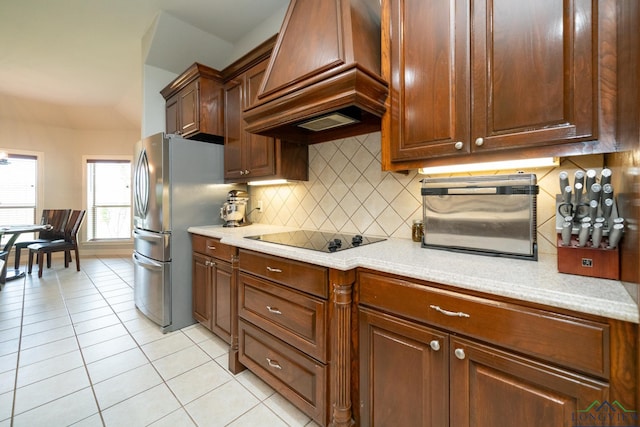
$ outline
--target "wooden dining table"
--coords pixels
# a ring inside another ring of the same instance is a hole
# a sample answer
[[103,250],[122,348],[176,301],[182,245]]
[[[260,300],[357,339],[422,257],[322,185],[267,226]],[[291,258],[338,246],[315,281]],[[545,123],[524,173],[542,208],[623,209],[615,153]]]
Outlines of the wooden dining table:
[[51,225],[45,224],[32,224],[28,225],[20,225],[0,226],[0,238],[5,234],[10,235],[10,237],[2,249],[2,258],[6,261],[0,272],[0,285],[4,284],[8,281],[24,277],[25,273],[22,269],[8,269],[8,259],[12,248],[20,234],[32,232],[36,232],[51,229]]

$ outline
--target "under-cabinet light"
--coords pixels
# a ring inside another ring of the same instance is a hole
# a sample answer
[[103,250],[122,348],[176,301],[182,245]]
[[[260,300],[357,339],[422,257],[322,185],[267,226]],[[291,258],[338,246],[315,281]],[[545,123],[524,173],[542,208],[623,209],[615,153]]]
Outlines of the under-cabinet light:
[[502,170],[515,169],[534,168],[555,166],[559,165],[559,157],[546,157],[544,158],[539,158],[512,160],[491,162],[451,165],[420,168],[418,171],[421,174],[429,175],[459,173],[493,170]]
[[247,185],[253,186],[276,185],[286,184],[290,183],[288,180],[284,179],[277,179],[273,180],[255,181],[248,182]]

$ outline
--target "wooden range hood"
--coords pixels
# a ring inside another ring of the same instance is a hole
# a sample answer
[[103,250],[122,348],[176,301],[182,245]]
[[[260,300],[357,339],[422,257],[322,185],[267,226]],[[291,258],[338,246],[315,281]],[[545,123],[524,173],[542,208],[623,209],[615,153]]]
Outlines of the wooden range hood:
[[385,103],[389,85],[381,78],[380,35],[380,0],[291,0],[267,69],[254,104],[243,112],[247,131],[291,141],[312,144],[380,130],[381,117],[385,111]]

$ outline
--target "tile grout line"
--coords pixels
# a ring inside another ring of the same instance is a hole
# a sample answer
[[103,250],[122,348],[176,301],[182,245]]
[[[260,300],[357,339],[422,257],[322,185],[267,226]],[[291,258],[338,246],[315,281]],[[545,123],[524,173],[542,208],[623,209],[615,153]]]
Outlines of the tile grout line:
[[[14,421],[15,411],[15,407],[17,391],[18,372],[20,361],[22,338],[23,327],[24,317],[25,301],[26,293],[26,276],[22,278],[22,304],[20,318],[20,329],[19,334],[17,354],[16,361],[16,366],[14,378],[13,396],[12,403],[10,422],[10,426],[13,427]],[[6,287],[6,281],[5,284]]]

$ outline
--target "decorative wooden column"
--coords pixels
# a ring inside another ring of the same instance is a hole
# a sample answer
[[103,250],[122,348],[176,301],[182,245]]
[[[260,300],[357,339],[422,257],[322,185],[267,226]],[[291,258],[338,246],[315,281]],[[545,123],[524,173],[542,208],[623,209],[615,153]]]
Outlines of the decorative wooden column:
[[244,370],[245,368],[239,361],[239,335],[238,312],[238,287],[239,265],[239,258],[237,254],[237,248],[235,248],[236,253],[231,258],[232,274],[230,295],[231,293],[231,304],[230,311],[231,321],[230,348],[228,362],[228,367],[231,373],[236,374]]
[[350,376],[351,350],[351,321],[353,285],[355,281],[355,270],[343,271],[331,269],[329,273],[329,279],[331,287],[330,304],[330,355],[329,365],[330,369],[330,383],[331,387],[329,404],[331,409],[330,426],[339,427],[345,427],[354,425],[351,403],[351,380]]

